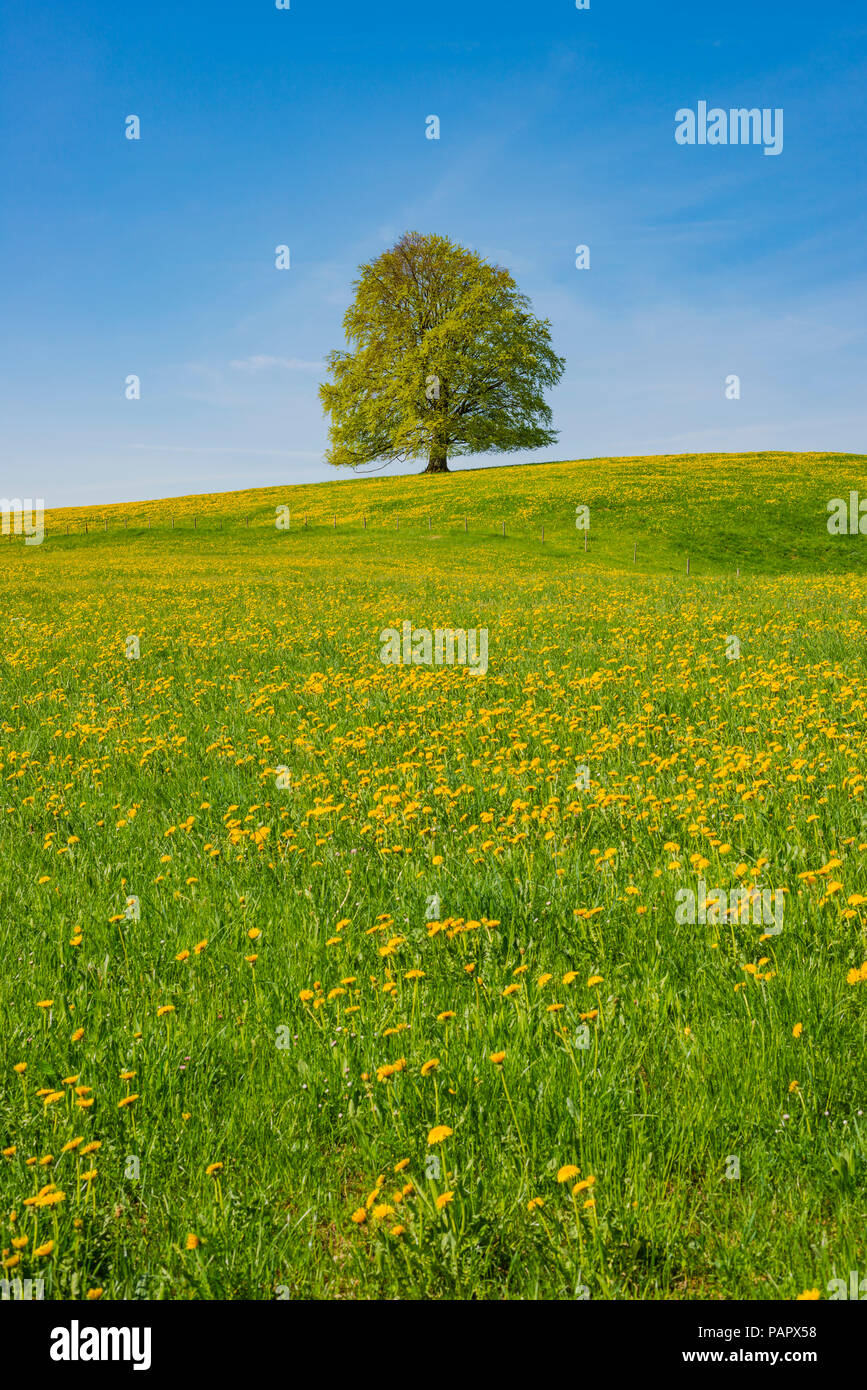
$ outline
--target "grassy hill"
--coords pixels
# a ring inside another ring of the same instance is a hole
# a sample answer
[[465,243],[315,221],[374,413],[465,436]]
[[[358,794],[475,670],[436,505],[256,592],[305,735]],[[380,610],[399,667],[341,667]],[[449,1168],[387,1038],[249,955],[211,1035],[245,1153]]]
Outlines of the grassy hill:
[[[865,485],[864,457],[751,455],[562,463],[433,477],[379,478],[53,513],[44,545],[0,544],[1,855],[8,868],[0,901],[0,1249],[8,1277],[45,1278],[45,1297],[204,1299],[301,1297],[689,1299],[825,1297],[831,1280],[867,1263],[863,1059],[867,1042],[867,592],[862,537],[828,536],[826,501]],[[462,663],[383,664],[383,629],[486,629],[489,668],[478,678]],[[590,549],[573,524],[577,504],[591,506]],[[276,529],[275,507],[289,504],[292,529]]]
[[343,478],[327,483],[248,490],[88,508],[53,509],[46,515],[50,535],[81,534],[87,521],[90,539],[107,524],[109,535],[125,528],[134,535],[144,529],[197,530],[203,536],[274,525],[276,507],[289,506],[293,530],[336,531],[342,542],[367,528],[377,536],[376,547],[394,549],[400,531],[412,546],[429,531],[456,551],[501,537],[504,522],[506,538],[540,543],[544,526],[546,545],[570,552],[584,540],[575,530],[575,509],[580,503],[591,507],[588,566],[631,567],[635,546],[638,571],[679,574],[687,556],[700,573],[789,573],[801,571],[863,572],[865,548],[860,537],[829,536],[827,502],[854,489],[867,497],[867,455],[768,454],[698,455],[589,460],[460,471],[449,475]]

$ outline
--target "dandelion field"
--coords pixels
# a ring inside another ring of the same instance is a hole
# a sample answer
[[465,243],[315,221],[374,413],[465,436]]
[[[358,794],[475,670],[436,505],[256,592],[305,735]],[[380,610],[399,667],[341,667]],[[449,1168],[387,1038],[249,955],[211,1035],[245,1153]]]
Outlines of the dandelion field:
[[[865,1152],[867,579],[862,538],[827,535],[825,502],[867,483],[867,459],[836,456],[613,460],[333,484],[105,508],[83,534],[84,512],[49,513],[42,546],[0,540],[3,599],[0,946],[0,1244],[6,1278],[44,1279],[45,1298],[242,1299],[318,1298],[795,1299],[865,1266]],[[407,619],[428,627],[488,627],[489,672],[381,664],[378,633]],[[785,891],[784,927],[777,936],[753,920],[678,923],[675,894],[699,885]],[[579,502],[592,508],[588,550],[572,519]],[[290,503],[291,529],[275,528],[275,506]]]

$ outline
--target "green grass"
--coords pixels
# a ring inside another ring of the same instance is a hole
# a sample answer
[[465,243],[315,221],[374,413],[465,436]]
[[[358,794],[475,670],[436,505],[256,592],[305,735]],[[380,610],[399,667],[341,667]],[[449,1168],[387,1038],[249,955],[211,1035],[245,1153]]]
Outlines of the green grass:
[[[45,1297],[249,1298],[320,1297],[634,1299],[789,1298],[865,1267],[864,1026],[867,985],[846,979],[865,959],[865,538],[827,536],[825,504],[865,481],[864,457],[734,458],[594,461],[426,478],[366,480],[106,509],[109,531],[78,531],[84,514],[51,514],[42,547],[0,542],[0,578],[7,612],[2,655],[2,848],[0,1148],[0,1242],[13,1275],[46,1279]],[[416,626],[488,627],[489,671],[381,665],[379,631],[408,617]],[[755,924],[678,925],[675,892],[708,884],[787,889],[783,933],[766,939]],[[596,1180],[575,1197],[556,1174],[565,1164]],[[66,1196],[51,1207],[23,1206],[49,1182]],[[580,502],[592,506],[589,550],[573,523]],[[275,529],[274,506],[291,504],[293,529]],[[443,1145],[426,1143],[434,1125],[451,1129]],[[363,1224],[351,1221],[383,1177]],[[140,659],[125,658],[127,635],[139,636]],[[589,768],[590,788],[575,790],[577,766]],[[139,898],[140,919],[124,917],[128,895]],[[433,895],[445,928],[432,931]]]

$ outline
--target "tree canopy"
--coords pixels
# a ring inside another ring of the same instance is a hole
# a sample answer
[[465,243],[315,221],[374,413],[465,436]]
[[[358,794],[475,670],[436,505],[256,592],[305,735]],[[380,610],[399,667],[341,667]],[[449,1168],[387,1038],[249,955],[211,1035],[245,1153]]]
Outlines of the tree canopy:
[[448,472],[448,457],[480,452],[535,449],[553,443],[552,414],[541,392],[557,384],[566,363],[552,349],[549,322],[534,316],[510,273],[442,236],[409,232],[372,262],[361,267],[343,323],[349,351],[332,351],[327,358],[331,380],[319,386],[320,398],[330,419],[328,463],[349,468],[420,458],[428,459],[426,472]]

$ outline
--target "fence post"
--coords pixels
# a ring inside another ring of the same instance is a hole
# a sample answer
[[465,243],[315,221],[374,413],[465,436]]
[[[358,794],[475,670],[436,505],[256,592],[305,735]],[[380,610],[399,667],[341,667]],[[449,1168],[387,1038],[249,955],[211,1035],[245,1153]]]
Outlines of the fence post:
[[467,530],[467,518],[465,515],[465,533]]
[[366,529],[366,514],[363,514],[363,528]]
[[503,539],[505,536],[505,522],[503,519],[502,524],[502,533]]

